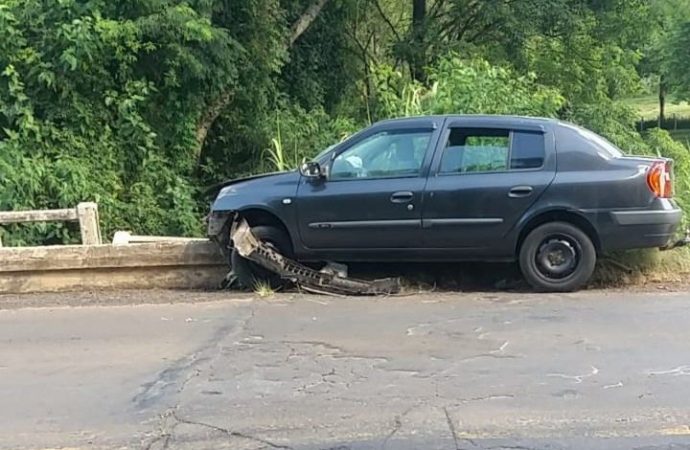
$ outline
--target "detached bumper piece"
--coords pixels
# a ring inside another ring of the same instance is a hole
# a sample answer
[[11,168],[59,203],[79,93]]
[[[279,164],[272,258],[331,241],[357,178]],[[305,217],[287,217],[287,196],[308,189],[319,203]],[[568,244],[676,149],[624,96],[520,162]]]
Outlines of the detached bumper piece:
[[282,255],[272,247],[260,241],[253,235],[249,226],[246,221],[242,220],[234,226],[230,233],[235,248],[241,256],[250,260],[279,275],[284,279],[294,282],[306,291],[339,295],[386,295],[398,293],[401,289],[400,280],[396,278],[390,278],[371,281],[342,277],[335,273],[326,273],[317,271],[305,266]]

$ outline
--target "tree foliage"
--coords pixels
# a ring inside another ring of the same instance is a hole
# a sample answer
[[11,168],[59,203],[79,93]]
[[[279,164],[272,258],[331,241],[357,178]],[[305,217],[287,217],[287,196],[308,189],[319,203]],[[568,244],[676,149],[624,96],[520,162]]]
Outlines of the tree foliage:
[[667,41],[666,46],[667,58],[665,62],[665,69],[668,75],[669,81],[675,93],[683,99],[690,100],[690,17],[688,21],[676,24],[671,34],[671,38]]
[[[689,97],[690,2],[686,0],[485,0],[121,0],[0,0],[0,210],[69,207],[86,200],[99,201],[106,235],[119,228],[154,234],[200,234],[207,200],[201,193],[204,187],[229,176],[271,169],[272,160],[283,168],[319,151],[375,120],[402,115],[436,113],[486,113],[549,116],[576,121],[607,136],[627,151],[675,156],[678,172],[686,170],[685,148],[656,131],[643,138],[633,127],[634,116],[617,100],[640,89],[641,76],[663,76],[676,94]],[[67,224],[6,227],[6,243],[69,242],[75,234]]]
[[536,83],[534,74],[521,76],[508,67],[493,66],[483,59],[463,60],[457,55],[451,54],[446,57],[438,60],[435,66],[428,67],[426,77],[431,85],[427,86],[418,82],[407,82],[402,74],[389,67],[382,66],[376,74],[376,97],[378,104],[378,114],[380,118],[427,114],[514,114],[551,117],[555,117],[565,100],[557,90]]

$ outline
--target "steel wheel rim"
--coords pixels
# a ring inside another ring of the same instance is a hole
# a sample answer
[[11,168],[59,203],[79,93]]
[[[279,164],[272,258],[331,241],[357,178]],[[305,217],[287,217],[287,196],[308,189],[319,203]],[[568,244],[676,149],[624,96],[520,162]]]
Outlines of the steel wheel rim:
[[570,236],[561,234],[547,236],[538,246],[534,259],[535,266],[539,274],[546,279],[553,281],[561,281],[566,279],[573,275],[580,263],[582,251],[578,242]]

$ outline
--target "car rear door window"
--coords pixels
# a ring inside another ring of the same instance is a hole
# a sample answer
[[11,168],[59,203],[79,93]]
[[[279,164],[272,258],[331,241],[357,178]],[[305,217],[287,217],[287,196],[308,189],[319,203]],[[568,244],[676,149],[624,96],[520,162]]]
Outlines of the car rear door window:
[[506,129],[487,129],[451,128],[448,140],[441,159],[440,173],[447,174],[501,172],[510,170],[529,169],[534,169],[542,166],[545,158],[544,135],[539,132],[513,131]]
[[510,143],[510,130],[452,128],[441,162],[441,173],[462,173],[503,171],[508,170],[508,163]]

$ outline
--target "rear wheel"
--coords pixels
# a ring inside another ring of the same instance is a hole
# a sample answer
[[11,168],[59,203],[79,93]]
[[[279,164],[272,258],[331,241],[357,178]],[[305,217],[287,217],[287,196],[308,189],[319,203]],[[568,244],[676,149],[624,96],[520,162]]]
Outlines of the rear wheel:
[[[255,289],[258,284],[266,284],[273,290],[281,288],[285,285],[285,281],[281,277],[256,263],[241,256],[237,250],[233,249],[231,256],[231,263],[232,269],[237,278],[238,282],[244,287],[248,289]],[[258,239],[273,247],[280,253],[286,257],[291,258],[293,253],[291,241],[287,233],[280,228],[273,226],[262,226],[251,227],[252,234]]]
[[539,291],[562,292],[568,292],[577,290],[583,287],[590,279],[594,270],[596,262],[596,250],[590,238],[579,228],[569,223],[563,222],[552,222],[540,226],[531,231],[524,241],[520,249],[519,260],[521,270],[525,278],[532,287]]

